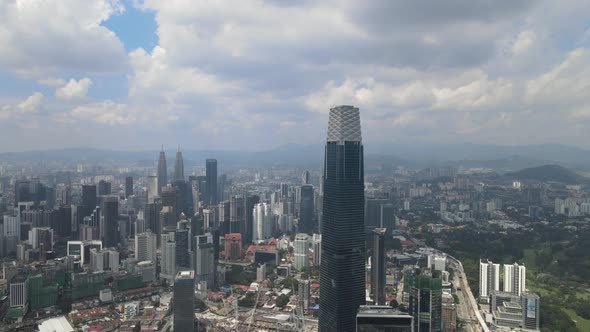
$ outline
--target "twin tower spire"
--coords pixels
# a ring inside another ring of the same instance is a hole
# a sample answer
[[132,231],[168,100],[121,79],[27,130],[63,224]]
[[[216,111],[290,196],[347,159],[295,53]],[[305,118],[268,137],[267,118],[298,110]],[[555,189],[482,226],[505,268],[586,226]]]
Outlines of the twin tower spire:
[[[168,182],[167,169],[167,165],[165,153],[163,145],[162,144],[157,167],[158,189],[160,195],[162,186],[165,186]],[[175,162],[175,166],[172,180],[184,180],[184,165],[182,153],[178,145]]]

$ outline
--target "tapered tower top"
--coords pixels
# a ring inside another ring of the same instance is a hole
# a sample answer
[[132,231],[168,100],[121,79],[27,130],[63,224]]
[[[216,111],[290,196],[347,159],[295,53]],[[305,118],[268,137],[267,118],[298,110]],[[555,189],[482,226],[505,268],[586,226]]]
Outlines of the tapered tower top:
[[347,105],[342,105],[330,109],[329,118],[327,138],[327,142],[335,142],[339,144],[344,144],[344,142],[360,142],[362,141],[359,109],[353,106]]

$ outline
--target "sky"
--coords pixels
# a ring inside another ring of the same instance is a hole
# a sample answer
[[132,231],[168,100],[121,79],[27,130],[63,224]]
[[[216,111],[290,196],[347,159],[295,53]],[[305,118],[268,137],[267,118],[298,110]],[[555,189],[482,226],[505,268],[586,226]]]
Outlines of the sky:
[[590,148],[590,2],[583,0],[536,0],[502,1],[482,0],[412,1],[292,0],[211,1],[191,0],[1,0],[0,5],[0,152],[85,146],[121,150],[157,149],[161,144],[196,149],[263,150],[290,143],[317,144],[325,141],[329,107],[350,103],[360,108],[364,143],[474,143],[504,145],[559,143]]

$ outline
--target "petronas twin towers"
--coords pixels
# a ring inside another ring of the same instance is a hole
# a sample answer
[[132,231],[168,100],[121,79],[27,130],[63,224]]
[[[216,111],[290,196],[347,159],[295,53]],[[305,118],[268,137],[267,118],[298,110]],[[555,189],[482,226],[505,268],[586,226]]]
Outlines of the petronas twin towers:
[[[162,194],[161,193],[161,189],[168,184],[167,165],[165,153],[164,149],[162,144],[157,167],[158,195]],[[184,180],[184,165],[182,153],[179,146],[176,155],[174,172],[172,180]]]

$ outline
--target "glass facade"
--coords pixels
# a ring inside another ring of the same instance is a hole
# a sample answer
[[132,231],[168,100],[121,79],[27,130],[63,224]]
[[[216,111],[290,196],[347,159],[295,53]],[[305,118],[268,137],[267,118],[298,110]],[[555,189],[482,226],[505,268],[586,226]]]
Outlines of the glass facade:
[[356,325],[355,318],[360,305],[365,304],[365,270],[364,207],[364,182],[363,147],[360,138],[360,120],[357,107],[341,106],[331,110],[327,144],[325,150],[323,216],[322,227],[322,261],[320,273],[320,298],[319,331],[354,331]]

